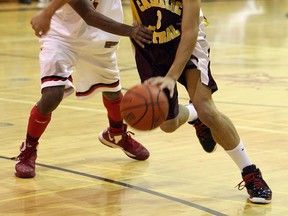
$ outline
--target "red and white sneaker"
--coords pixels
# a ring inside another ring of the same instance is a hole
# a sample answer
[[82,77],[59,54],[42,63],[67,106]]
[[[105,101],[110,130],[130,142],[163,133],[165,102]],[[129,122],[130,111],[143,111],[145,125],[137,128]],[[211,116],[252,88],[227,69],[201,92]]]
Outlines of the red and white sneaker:
[[99,141],[103,144],[109,147],[114,148],[118,148],[122,149],[127,156],[133,159],[138,160],[146,160],[150,155],[149,151],[141,144],[132,138],[130,134],[134,135],[135,134],[127,130],[127,126],[125,123],[124,126],[123,132],[119,133],[112,133],[108,128],[99,134]]
[[25,141],[27,140],[23,141],[21,146],[20,149],[20,153],[16,158],[15,172],[15,176],[19,177],[20,178],[33,178],[35,175],[35,167],[37,155],[37,147],[38,143],[33,145],[29,144],[29,143]]

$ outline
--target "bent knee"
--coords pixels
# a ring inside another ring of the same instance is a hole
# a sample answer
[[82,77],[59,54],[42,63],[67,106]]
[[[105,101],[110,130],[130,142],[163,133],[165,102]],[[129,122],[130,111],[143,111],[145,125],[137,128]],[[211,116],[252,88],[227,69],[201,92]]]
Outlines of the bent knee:
[[44,88],[42,91],[42,96],[39,102],[38,103],[38,108],[40,112],[40,113],[45,114],[51,113],[54,109],[55,110],[62,100],[64,95],[65,89],[65,87],[63,86],[52,87]]
[[175,124],[171,122],[167,121],[168,122],[165,122],[160,125],[160,129],[165,132],[167,133],[171,133],[175,131],[177,128]]

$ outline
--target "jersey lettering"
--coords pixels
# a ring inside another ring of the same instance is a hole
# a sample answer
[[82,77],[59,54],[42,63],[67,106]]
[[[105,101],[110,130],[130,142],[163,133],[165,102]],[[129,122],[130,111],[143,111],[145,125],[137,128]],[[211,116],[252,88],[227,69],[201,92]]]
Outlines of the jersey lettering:
[[157,7],[165,9],[171,11],[171,12],[176,14],[180,16],[182,12],[182,2],[178,1],[177,1],[174,3],[170,3],[170,1],[168,0],[149,0],[151,1],[145,0],[137,0],[136,2],[138,6],[141,11],[142,12],[143,12],[148,9],[152,7]]
[[153,36],[153,43],[157,43],[160,44],[168,42],[174,39],[179,36],[181,35],[180,31],[175,29],[173,25],[169,25],[171,26],[167,27],[165,31],[161,31],[161,32],[154,31]]
[[[159,44],[166,43],[180,36],[181,34],[178,23],[180,23],[182,14],[183,4],[181,0],[172,0],[174,1],[168,0],[134,0],[136,8],[138,6],[138,13],[145,13],[149,14],[151,10],[147,10],[152,8],[151,13],[156,13],[157,18],[156,22],[149,20],[149,16],[147,19],[147,23],[149,23],[148,28],[153,31],[153,44]],[[170,22],[169,20],[173,16],[175,17],[176,14],[179,18],[177,20]],[[153,9],[157,9],[156,11]]]
[[158,10],[157,13],[157,18],[158,16],[156,27],[156,29],[160,29],[161,27],[161,23],[162,15],[161,11]]

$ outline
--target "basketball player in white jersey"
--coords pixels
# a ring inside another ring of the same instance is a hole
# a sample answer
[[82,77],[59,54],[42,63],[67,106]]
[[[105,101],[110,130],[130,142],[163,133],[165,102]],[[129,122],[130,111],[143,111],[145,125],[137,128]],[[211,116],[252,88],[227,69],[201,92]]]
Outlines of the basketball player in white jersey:
[[[87,98],[96,93],[102,93],[103,103],[106,108],[108,115],[109,127],[100,133],[99,138],[100,142],[110,147],[122,149],[127,156],[137,160],[146,160],[149,156],[148,150],[138,142],[132,138],[120,114],[120,109],[119,105],[122,98],[119,70],[117,65],[116,52],[119,41],[119,35],[128,36],[138,41],[141,46],[150,41],[152,33],[142,26],[133,27],[123,24],[123,14],[121,0],[97,0],[92,3],[86,0],[81,1],[81,6],[77,1],[73,0],[56,11],[51,20],[51,26],[39,33],[41,45],[41,51],[39,57],[40,61],[41,91],[42,94],[40,99],[31,110],[26,137],[22,143],[15,168],[15,176],[22,178],[31,178],[35,176],[35,163],[37,156],[37,150],[38,140],[44,132],[50,121],[52,113],[59,105],[62,99],[75,92],[77,97],[82,98]],[[72,75],[75,68],[77,71],[77,77],[74,81]],[[72,8],[73,7],[80,15],[78,15]],[[66,1],[59,2],[63,5]],[[85,22],[80,16],[81,15],[85,20]],[[90,24],[96,27],[89,26]]]

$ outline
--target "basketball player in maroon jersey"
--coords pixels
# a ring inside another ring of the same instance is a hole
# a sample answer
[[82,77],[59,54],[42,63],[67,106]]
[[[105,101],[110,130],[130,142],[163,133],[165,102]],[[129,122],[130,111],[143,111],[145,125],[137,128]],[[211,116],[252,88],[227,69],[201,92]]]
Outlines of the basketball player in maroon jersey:
[[[168,132],[172,132],[180,126],[178,117],[179,113],[177,94],[177,81],[185,86],[192,102],[198,114],[199,121],[190,123],[195,125],[196,130],[203,128],[203,124],[199,122],[203,122],[210,130],[202,130],[204,138],[211,131],[214,140],[224,148],[224,149],[237,165],[242,173],[243,181],[238,185],[238,189],[241,189],[241,183],[244,182],[251,201],[255,203],[270,203],[272,198],[272,192],[265,181],[263,179],[260,171],[250,160],[242,142],[233,124],[228,117],[217,110],[212,98],[212,93],[217,90],[217,85],[211,74],[209,53],[210,49],[204,31],[207,21],[203,15],[200,6],[200,0],[164,0],[158,1],[134,0],[130,0],[134,19],[137,24],[142,24],[150,29],[154,31],[152,44],[148,45],[143,49],[134,41],[136,63],[141,80],[148,83],[158,85],[165,90],[170,101],[170,107],[167,121],[160,126],[163,131]],[[206,143],[202,141],[200,135],[200,141],[205,150],[205,144],[213,144],[209,147],[212,151],[216,143],[210,142]]]

